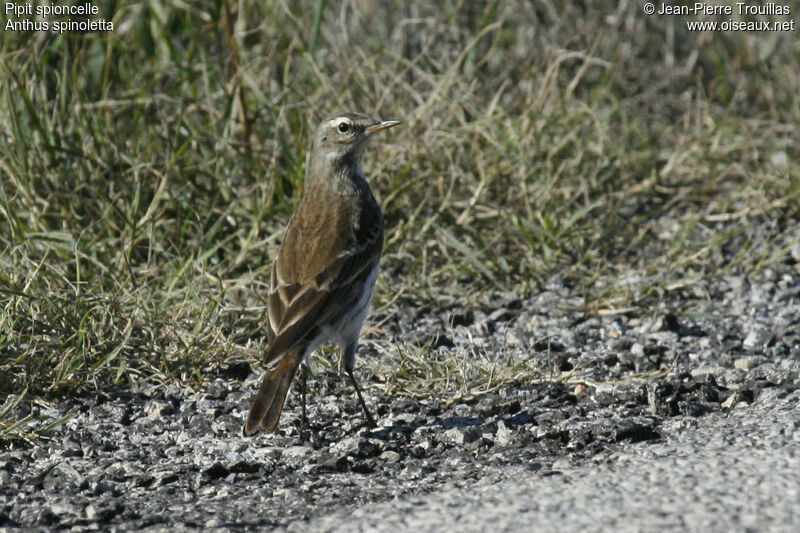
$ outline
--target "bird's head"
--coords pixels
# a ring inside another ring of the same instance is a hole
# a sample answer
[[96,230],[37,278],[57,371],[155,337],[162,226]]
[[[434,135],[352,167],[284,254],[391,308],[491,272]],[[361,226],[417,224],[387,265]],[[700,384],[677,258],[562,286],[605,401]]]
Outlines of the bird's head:
[[323,121],[317,129],[312,149],[311,162],[312,168],[327,168],[335,172],[349,170],[360,172],[360,166],[361,158],[371,136],[377,132],[401,124],[401,121],[394,120],[386,121],[377,120],[360,113],[344,113]]

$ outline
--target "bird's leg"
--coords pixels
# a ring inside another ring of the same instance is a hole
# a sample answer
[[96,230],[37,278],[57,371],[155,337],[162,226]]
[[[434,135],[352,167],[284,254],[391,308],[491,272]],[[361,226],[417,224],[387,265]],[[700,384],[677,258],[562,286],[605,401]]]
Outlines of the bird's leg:
[[374,420],[366,405],[359,387],[353,373],[353,370],[349,368],[345,368],[352,382],[357,394],[358,398],[366,417],[368,426],[370,428],[375,428],[377,425]]
[[306,363],[303,363],[302,367],[301,376],[301,399],[302,407],[301,411],[302,415],[302,427],[308,427],[308,423],[306,409],[306,399],[307,383],[308,367]]

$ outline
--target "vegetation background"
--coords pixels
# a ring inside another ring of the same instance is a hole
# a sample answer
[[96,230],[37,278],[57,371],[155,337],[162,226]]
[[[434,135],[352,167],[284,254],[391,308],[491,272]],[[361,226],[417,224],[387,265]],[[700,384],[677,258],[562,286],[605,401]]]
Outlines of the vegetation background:
[[319,119],[341,110],[357,110],[406,123],[374,143],[363,164],[388,220],[385,259],[373,307],[384,310],[413,305],[443,310],[455,300],[471,305],[498,291],[532,294],[556,275],[583,293],[587,313],[648,313],[668,292],[692,290],[693,282],[733,271],[750,273],[800,256],[800,40],[797,32],[687,32],[686,17],[645,16],[638,1],[339,2],[99,0],[100,17],[114,22],[112,33],[3,32],[0,56],[0,407],[0,437],[17,434],[26,422],[7,415],[22,395],[39,402],[57,401],[62,395],[107,393],[117,386],[149,380],[197,387],[223,363],[259,360],[268,273],[288,216],[301,197],[309,136]]

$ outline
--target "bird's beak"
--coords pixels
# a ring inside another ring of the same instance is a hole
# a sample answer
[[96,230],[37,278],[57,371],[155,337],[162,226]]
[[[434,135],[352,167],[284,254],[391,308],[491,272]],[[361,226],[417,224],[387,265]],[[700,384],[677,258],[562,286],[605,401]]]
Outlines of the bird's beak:
[[366,132],[370,134],[386,129],[393,127],[402,123],[402,121],[394,120],[388,121],[381,121],[374,124],[366,128]]

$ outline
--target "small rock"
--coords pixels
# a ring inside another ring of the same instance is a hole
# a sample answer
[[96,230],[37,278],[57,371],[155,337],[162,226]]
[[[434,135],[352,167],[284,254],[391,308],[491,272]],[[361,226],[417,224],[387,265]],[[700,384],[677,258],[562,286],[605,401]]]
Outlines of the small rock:
[[796,262],[800,262],[800,242],[796,242],[791,248],[790,250],[790,254],[792,257]]
[[221,380],[217,379],[212,382],[207,386],[206,390],[206,394],[211,398],[219,400],[225,398],[229,392],[229,388],[227,384]]
[[332,454],[324,453],[319,457],[318,462],[319,466],[324,470],[336,472],[342,472],[346,470],[348,463],[347,458],[343,457],[338,457]]
[[754,398],[753,392],[749,390],[743,389],[735,392],[729,396],[726,400],[722,402],[721,407],[727,409],[738,406],[740,403],[747,404],[752,402]]
[[339,455],[352,455],[357,453],[359,448],[359,436],[354,436],[352,437],[346,438],[334,444],[333,448],[335,452]]
[[421,477],[423,473],[422,468],[416,464],[406,466],[399,474],[400,479],[417,479]]
[[703,366],[691,370],[691,375],[694,379],[698,380],[702,380],[707,376],[718,376],[723,375],[726,371],[725,367],[719,366]]
[[444,432],[445,439],[456,444],[463,444],[472,442],[480,438],[480,433],[474,428],[453,427]]
[[523,342],[517,334],[513,330],[509,330],[505,336],[505,341],[507,345],[512,346],[519,346],[523,344]]
[[154,400],[148,403],[145,407],[144,411],[148,419],[155,419],[172,414],[174,411],[173,407],[167,402],[159,401]]
[[729,408],[733,406],[735,401],[736,401],[736,395],[735,393],[731,395],[726,399],[726,400],[722,402],[721,407],[725,408]]
[[471,406],[467,404],[460,403],[453,406],[453,411],[457,417],[467,417],[471,415],[472,410]]
[[501,446],[505,446],[509,444],[513,440],[514,432],[506,427],[505,423],[502,420],[497,422],[497,430],[495,436],[495,443]]
[[301,462],[305,456],[309,454],[311,450],[308,446],[291,446],[286,448],[282,452],[282,458],[287,462],[291,464],[297,464]]
[[745,357],[737,358],[734,362],[734,368],[742,370],[750,370],[757,367],[766,362],[766,358],[762,356],[754,356],[752,357]]
[[67,462],[63,462],[58,464],[47,473],[43,480],[43,486],[46,491],[53,492],[62,492],[67,489],[76,490],[81,484],[84,478],[78,471]]
[[743,347],[747,350],[762,350],[771,338],[771,332],[762,326],[754,326],[748,333],[743,342]]
[[788,157],[786,151],[781,150],[772,154],[769,159],[770,163],[775,170],[782,171],[786,171],[788,168]]
[[380,455],[380,459],[388,463],[395,463],[399,461],[401,457],[399,453],[395,452],[396,451],[387,450]]
[[650,412],[655,415],[668,417],[675,416],[679,412],[677,395],[674,387],[670,384],[666,382],[655,382],[647,385],[647,399]]
[[452,428],[444,431],[444,438],[448,440],[457,444],[464,444],[464,435],[463,431],[459,428]]

